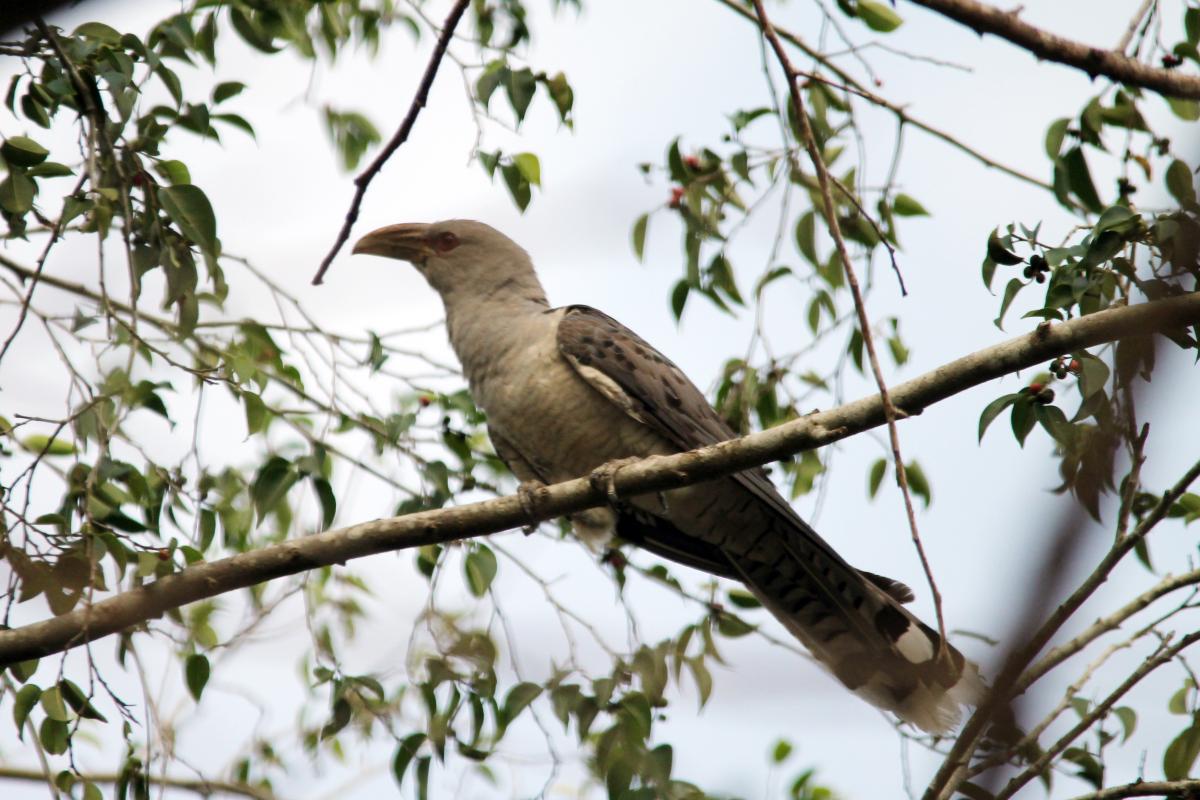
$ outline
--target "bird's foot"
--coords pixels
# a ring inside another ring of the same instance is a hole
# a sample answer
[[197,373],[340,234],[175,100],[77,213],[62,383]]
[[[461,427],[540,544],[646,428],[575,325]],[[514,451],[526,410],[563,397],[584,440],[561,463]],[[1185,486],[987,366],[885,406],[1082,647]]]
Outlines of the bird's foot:
[[540,522],[538,518],[537,509],[546,490],[546,484],[538,480],[527,480],[520,483],[517,489],[517,495],[523,511],[528,519],[527,524],[522,527],[523,534],[528,535],[535,531]]
[[594,489],[604,492],[610,505],[616,506],[621,501],[616,489],[615,482],[616,475],[622,468],[642,460],[637,457],[628,457],[611,461],[592,470],[588,477],[589,482]]

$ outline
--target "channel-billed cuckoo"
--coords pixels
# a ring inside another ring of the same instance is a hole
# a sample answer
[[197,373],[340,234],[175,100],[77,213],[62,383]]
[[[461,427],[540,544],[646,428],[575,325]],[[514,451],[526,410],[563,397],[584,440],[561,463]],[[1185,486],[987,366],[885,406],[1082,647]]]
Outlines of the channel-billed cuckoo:
[[[552,483],[583,476],[614,460],[686,451],[737,436],[678,367],[637,335],[607,315],[583,305],[551,309],[527,252],[500,232],[479,221],[452,220],[428,224],[398,224],[377,229],[358,240],[353,251],[410,261],[442,298],[450,341],[461,363],[475,402],[485,413],[494,449],[521,481]],[[613,534],[661,556],[719,576],[742,581],[775,617],[845,686],[872,703],[930,732],[945,733],[958,722],[962,705],[976,702],[983,686],[977,668],[952,647],[939,648],[939,634],[902,607],[913,595],[903,583],[851,567],[789,506],[760,468],[653,496],[635,498],[573,517],[575,529],[586,541]]]

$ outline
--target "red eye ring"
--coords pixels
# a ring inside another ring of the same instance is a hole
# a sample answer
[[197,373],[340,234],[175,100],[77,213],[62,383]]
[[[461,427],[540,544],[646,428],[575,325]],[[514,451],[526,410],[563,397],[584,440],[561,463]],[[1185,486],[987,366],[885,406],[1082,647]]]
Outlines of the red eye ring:
[[439,253],[447,253],[455,249],[459,244],[459,239],[455,234],[449,231],[445,231],[437,234],[432,243],[434,250]]

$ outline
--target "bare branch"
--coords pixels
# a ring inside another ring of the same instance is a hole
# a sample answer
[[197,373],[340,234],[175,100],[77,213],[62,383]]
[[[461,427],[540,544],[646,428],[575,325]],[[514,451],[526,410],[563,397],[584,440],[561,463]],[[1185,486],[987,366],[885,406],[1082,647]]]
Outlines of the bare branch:
[[[532,520],[516,495],[473,504],[373,521],[278,544],[212,562],[198,564],[150,584],[80,607],[69,613],[20,628],[0,632],[0,667],[67,649],[94,639],[143,623],[172,608],[268,580],[377,553],[493,533],[526,525]],[[1053,326],[1043,323],[1036,331],[964,357],[892,388],[893,403],[911,414],[973,386],[1069,352],[1121,338],[1200,322],[1200,292],[1160,301],[1110,309]],[[626,497],[680,487],[766,463],[806,449],[819,447],[883,424],[885,417],[879,395],[873,394],[830,411],[815,413],[765,431],[682,454],[652,457],[624,467],[613,477],[618,496]],[[608,502],[601,482],[582,477],[537,491],[535,520],[554,518]],[[1169,505],[1151,513],[1139,528],[1122,540],[1120,547],[1132,547],[1151,519],[1160,520]],[[1200,463],[1191,471],[1200,475]]]
[[1118,800],[1131,797],[1165,797],[1170,796],[1193,797],[1200,793],[1200,780],[1192,779],[1171,781],[1140,781],[1119,786],[1109,787],[1102,790],[1077,797],[1072,800]]
[[763,35],[768,39],[786,76],[794,109],[804,140],[804,144],[817,175],[825,219],[843,268],[852,295],[861,333],[886,420],[893,459],[913,542],[932,595],[939,633],[938,658],[946,657],[946,633],[941,596],[920,537],[906,471],[902,458],[896,421],[900,415],[890,395],[877,354],[864,299],[853,264],[840,229],[836,206],[832,197],[832,181],[817,144],[798,85],[798,74],[771,23],[760,0],[753,1]]
[[348,238],[352,227],[357,219],[366,189],[388,160],[407,139],[421,110],[427,103],[430,89],[454,32],[470,0],[457,0],[446,19],[417,91],[400,126],[384,148],[363,173],[356,177],[354,195],[343,224],[332,247],[322,261],[312,283],[320,285],[329,266]]
[[[844,85],[839,88],[859,96],[871,103],[892,113],[901,125],[910,125],[938,139],[988,167],[995,169],[1016,179],[1050,192],[1054,191],[1053,186],[1045,181],[995,160],[949,133],[911,115],[907,109],[871,91],[852,76],[796,34],[785,29],[776,27],[776,31],[779,36],[831,71]],[[758,24],[754,14],[732,0],[715,0],[752,23]],[[809,75],[810,79],[824,80],[818,77]]]
[[[191,779],[152,775],[148,774],[144,777],[149,783],[159,786],[190,791],[205,797],[221,794],[252,798],[256,800],[273,800],[275,794],[268,789],[247,784],[220,780]],[[45,776],[38,770],[16,767],[0,766],[0,779],[46,782]],[[115,773],[94,774],[86,773],[79,776],[81,780],[93,783],[106,784],[114,784],[122,780],[122,776]]]
[[1084,44],[1045,31],[1021,20],[1019,14],[1020,9],[1006,11],[972,0],[911,0],[916,3],[971,28],[981,35],[989,33],[1000,37],[1028,51],[1038,58],[1074,67],[1093,77],[1103,75],[1119,83],[1146,88],[1166,96],[1200,100],[1200,76],[1184,74],[1178,71],[1152,67],[1121,52]]

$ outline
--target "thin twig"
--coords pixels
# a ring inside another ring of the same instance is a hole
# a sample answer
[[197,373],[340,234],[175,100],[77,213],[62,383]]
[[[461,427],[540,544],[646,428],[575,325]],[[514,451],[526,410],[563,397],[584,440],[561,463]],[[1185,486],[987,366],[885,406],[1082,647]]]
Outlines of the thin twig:
[[768,39],[787,78],[795,115],[804,138],[804,143],[817,175],[827,225],[840,258],[854,302],[864,343],[885,415],[898,482],[903,498],[912,539],[930,589],[935,609],[939,636],[938,659],[948,656],[941,596],[920,537],[906,472],[901,454],[896,420],[899,414],[891,399],[877,354],[863,296],[853,264],[841,232],[831,188],[833,182],[818,148],[798,84],[798,74],[766,13],[761,0],[753,0],[763,35]]
[[442,26],[441,32],[416,93],[404,118],[392,138],[364,172],[354,179],[355,193],[343,224],[332,247],[322,261],[312,283],[320,285],[329,266],[348,238],[352,227],[357,219],[366,189],[394,153],[407,139],[421,110],[426,105],[431,87],[452,36],[470,0],[457,0]]

